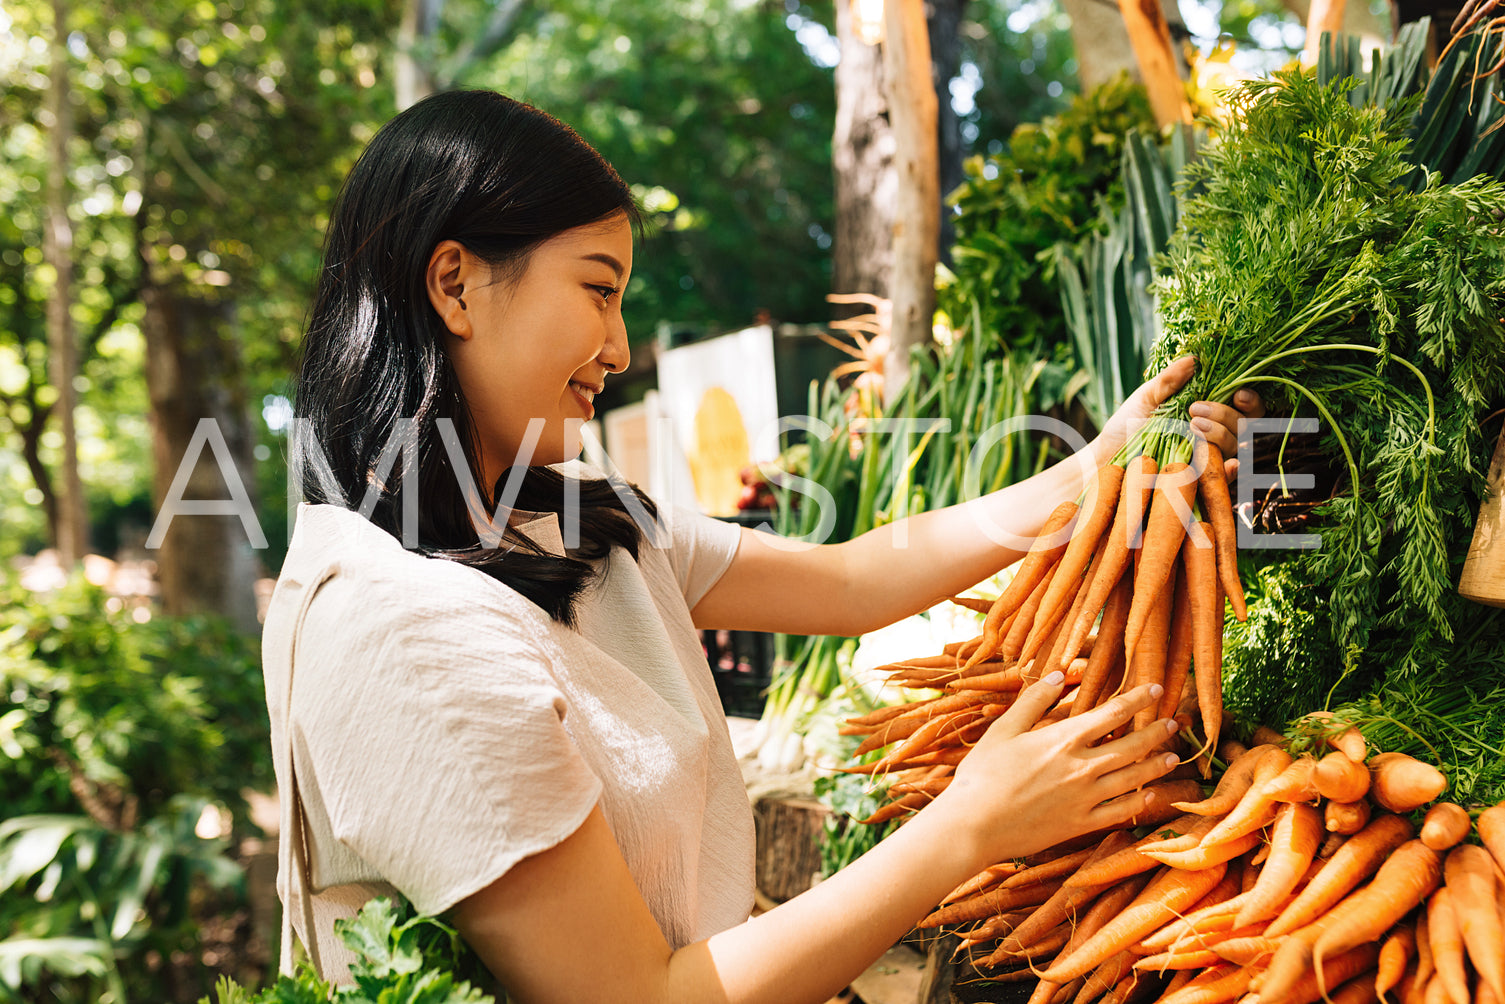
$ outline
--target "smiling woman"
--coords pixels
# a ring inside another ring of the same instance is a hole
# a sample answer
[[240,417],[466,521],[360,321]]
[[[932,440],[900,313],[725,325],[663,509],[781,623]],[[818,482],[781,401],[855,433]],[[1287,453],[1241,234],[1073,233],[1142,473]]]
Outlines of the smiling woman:
[[[904,617],[971,586],[1019,557],[1033,534],[1192,372],[1184,359],[1141,388],[1090,447],[1093,456],[968,503],[894,523],[843,544],[792,547],[762,534],[654,503],[632,486],[582,474],[572,463],[604,382],[629,362],[620,298],[631,274],[638,210],[620,177],[569,128],[536,109],[490,92],[448,92],[426,99],[385,125],[356,164],[331,217],[323,270],[305,339],[295,412],[293,464],[308,494],[266,618],[263,657],[282,816],[279,890],[284,902],[284,966],[290,963],[294,928],[324,977],[340,979],[346,969],[331,926],[374,896],[400,893],[426,914],[446,913],[514,1001],[734,1004],[824,1002],[872,963],[951,889],[987,864],[1036,852],[1090,830],[1121,826],[1147,803],[1139,789],[1175,763],[1156,751],[1174,731],[1166,721],[1108,740],[1160,695],[1143,686],[1087,714],[1035,729],[1064,691],[1060,672],[1029,687],[977,742],[943,794],[862,859],[770,913],[753,919],[753,830],[748,800],[697,628],[851,635]],[[1231,453],[1238,411],[1210,404],[1203,434]]]

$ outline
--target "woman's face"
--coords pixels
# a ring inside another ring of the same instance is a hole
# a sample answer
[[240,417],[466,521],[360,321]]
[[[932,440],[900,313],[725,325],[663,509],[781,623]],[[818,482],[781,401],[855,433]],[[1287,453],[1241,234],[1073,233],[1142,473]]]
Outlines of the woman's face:
[[[435,250],[430,267],[430,297],[451,331],[450,356],[481,443],[484,492],[520,457],[529,465],[553,464],[576,457],[581,449],[581,426],[594,416],[593,397],[602,390],[606,374],[624,371],[630,359],[620,296],[630,277],[633,247],[631,227],[624,213],[601,222],[563,232],[534,249],[521,276],[500,277],[459,245],[448,241]],[[524,456],[531,427],[538,430],[531,457]]]

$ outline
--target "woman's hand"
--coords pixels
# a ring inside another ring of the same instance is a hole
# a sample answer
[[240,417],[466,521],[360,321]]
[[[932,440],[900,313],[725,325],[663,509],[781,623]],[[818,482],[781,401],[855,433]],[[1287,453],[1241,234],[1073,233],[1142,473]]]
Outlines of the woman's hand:
[[1083,833],[1124,825],[1146,808],[1152,796],[1135,790],[1174,769],[1178,762],[1176,755],[1153,753],[1174,735],[1177,726],[1169,718],[1105,743],[1107,736],[1161,696],[1160,686],[1139,687],[1083,714],[1030,731],[1058,701],[1064,689],[1060,672],[1053,674],[1025,689],[1007,712],[996,721],[957,768],[954,781],[925,812],[953,813],[961,826],[973,829],[978,867],[1041,850]]
[[[1154,377],[1139,387],[1109,420],[1092,445],[1099,464],[1108,462],[1123,446],[1132,432],[1146,421],[1157,408],[1183,387],[1195,371],[1196,357],[1184,356],[1172,362]],[[1245,387],[1234,394],[1231,405],[1204,401],[1194,402],[1188,410],[1192,431],[1220,449],[1225,459],[1225,472],[1230,481],[1236,473],[1240,419],[1262,417],[1266,412],[1258,394]]]

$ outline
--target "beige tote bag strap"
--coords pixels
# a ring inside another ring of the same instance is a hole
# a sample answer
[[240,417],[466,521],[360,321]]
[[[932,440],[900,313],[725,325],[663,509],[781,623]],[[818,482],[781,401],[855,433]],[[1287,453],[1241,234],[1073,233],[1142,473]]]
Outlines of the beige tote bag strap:
[[[327,978],[322,966],[312,904],[313,888],[306,818],[298,784],[291,712],[296,650],[296,643],[310,603],[324,583],[339,572],[337,563],[322,569],[317,578],[307,586],[293,625],[288,660],[288,678],[284,696],[283,718],[288,766],[290,821],[291,833],[284,835],[290,842],[292,868],[288,880],[289,893],[297,898],[301,906],[305,950],[321,978]],[[291,974],[293,967],[293,943],[294,933],[290,908],[283,904],[279,969],[286,974]]]

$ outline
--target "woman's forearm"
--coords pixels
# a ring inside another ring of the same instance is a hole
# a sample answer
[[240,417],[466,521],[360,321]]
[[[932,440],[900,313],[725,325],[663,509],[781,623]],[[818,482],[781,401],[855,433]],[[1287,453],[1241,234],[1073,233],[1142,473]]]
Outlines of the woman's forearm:
[[1100,462],[1093,446],[1026,480],[970,501],[885,525],[835,547],[840,553],[847,596],[842,606],[852,621],[841,634],[859,635],[925,609],[941,599],[965,590],[1024,556],[1049,516],[1062,502],[1078,499]]

